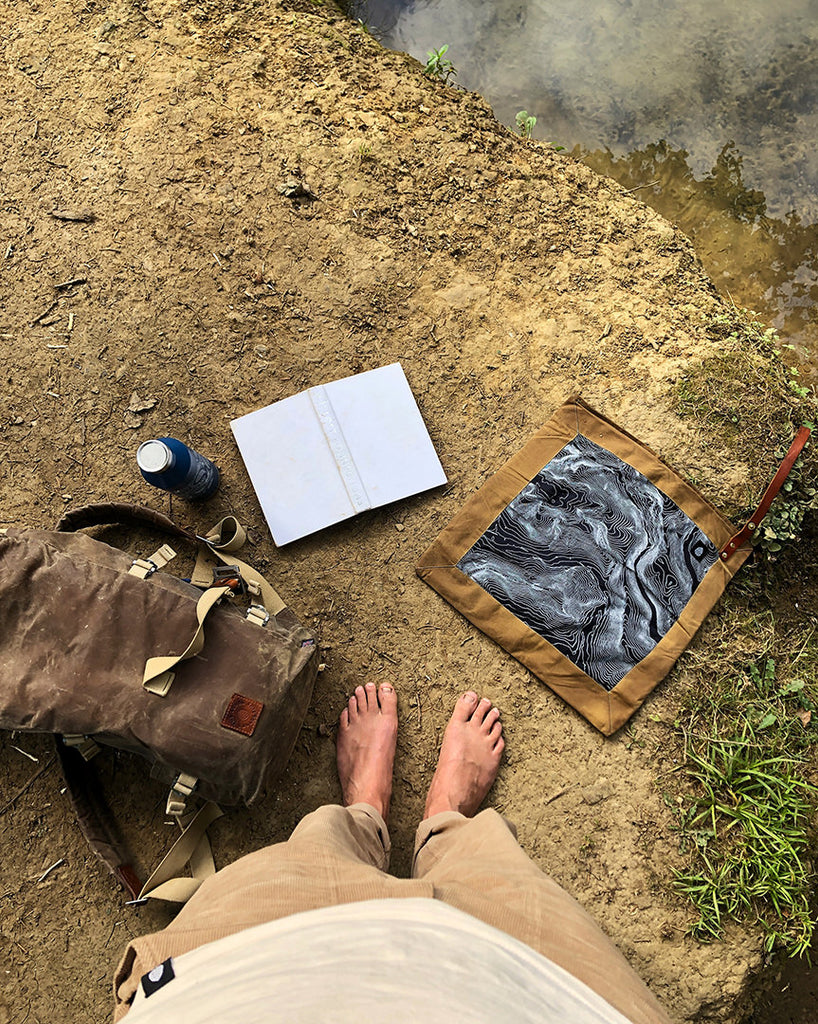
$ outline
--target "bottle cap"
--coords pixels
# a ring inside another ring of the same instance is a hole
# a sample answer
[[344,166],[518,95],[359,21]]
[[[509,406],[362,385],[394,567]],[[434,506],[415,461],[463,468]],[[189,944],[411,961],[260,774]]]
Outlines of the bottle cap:
[[150,440],[141,444],[136,455],[137,464],[142,471],[152,473],[160,473],[172,466],[174,459],[171,449],[164,443],[158,440]]

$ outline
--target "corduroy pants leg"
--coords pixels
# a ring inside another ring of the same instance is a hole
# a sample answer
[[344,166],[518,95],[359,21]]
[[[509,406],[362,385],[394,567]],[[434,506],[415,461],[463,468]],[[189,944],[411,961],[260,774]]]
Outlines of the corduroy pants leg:
[[487,810],[470,819],[450,811],[422,822],[417,832],[412,879],[397,879],[387,873],[390,845],[386,824],[375,809],[363,803],[344,808],[336,805],[323,806],[301,821],[288,841],[251,853],[207,879],[170,925],[162,931],[132,939],[124,953],[115,978],[116,1020],[124,1016],[142,975],[166,959],[250,927],[311,909],[373,899],[425,897],[441,900],[517,938],[573,974],[637,1024],[669,1024],[669,1018],[633,969],[582,907],[555,882],[538,869],[518,845],[513,827],[494,811]]

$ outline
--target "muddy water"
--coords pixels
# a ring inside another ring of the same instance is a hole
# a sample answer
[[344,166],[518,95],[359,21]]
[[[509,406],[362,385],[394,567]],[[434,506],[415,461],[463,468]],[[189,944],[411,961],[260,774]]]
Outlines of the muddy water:
[[516,112],[524,109],[537,117],[533,138],[565,146],[601,172],[611,175],[686,231],[718,287],[737,304],[757,311],[799,349],[817,379],[818,375],[818,0],[664,0],[601,0],[589,5],[566,0],[418,0],[402,5],[386,0],[362,0],[354,11],[387,46],[408,52],[425,62],[427,51],[447,43],[459,84],[486,95],[499,119],[514,128]]

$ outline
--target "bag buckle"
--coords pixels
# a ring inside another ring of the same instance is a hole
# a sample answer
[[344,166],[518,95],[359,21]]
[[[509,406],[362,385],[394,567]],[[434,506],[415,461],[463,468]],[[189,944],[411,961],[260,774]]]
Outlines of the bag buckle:
[[158,570],[158,566],[150,559],[144,558],[140,558],[133,561],[128,574],[140,577],[138,578],[146,579],[153,575]]
[[247,586],[242,576],[239,566],[235,565],[224,565],[213,568],[213,579],[209,587],[228,587],[232,590],[234,594],[244,594],[247,590]]
[[198,782],[198,778],[188,773],[181,772],[175,780],[169,793],[166,808],[166,813],[177,818],[184,814],[188,797],[192,794]]
[[90,736],[83,734],[63,734],[62,739],[65,746],[76,749],[85,761],[89,761],[100,752],[100,747]]
[[253,623],[262,627],[266,626],[270,620],[270,615],[266,608],[262,605],[257,603],[252,603],[248,609],[245,618]]
[[169,545],[165,544],[147,558],[139,558],[134,560],[128,573],[142,579],[146,579],[152,576],[157,570],[162,568],[170,561],[176,557],[176,553]]

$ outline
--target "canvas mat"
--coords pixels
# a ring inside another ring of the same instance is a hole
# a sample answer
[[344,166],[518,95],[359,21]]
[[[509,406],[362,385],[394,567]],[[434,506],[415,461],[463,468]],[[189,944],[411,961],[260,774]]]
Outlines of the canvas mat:
[[728,564],[718,557],[735,528],[696,490],[638,440],[575,397],[564,404],[524,447],[479,489],[423,555],[417,567],[418,575],[472,622],[528,668],[607,736],[624,724],[672,667],[751,550],[749,544],[732,554]]

